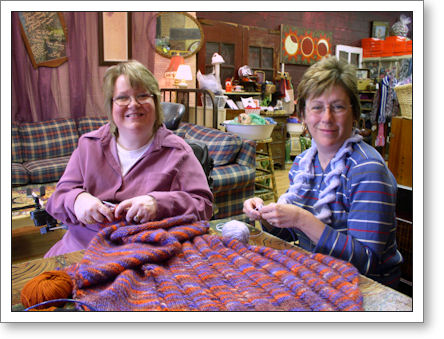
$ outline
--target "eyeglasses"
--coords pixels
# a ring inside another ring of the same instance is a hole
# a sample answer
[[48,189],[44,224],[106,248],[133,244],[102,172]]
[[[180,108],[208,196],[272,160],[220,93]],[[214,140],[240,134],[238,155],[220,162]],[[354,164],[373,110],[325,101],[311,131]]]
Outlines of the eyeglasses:
[[149,103],[153,95],[148,93],[142,93],[144,94],[139,94],[134,97],[132,96],[119,96],[115,98],[112,99],[117,105],[122,106],[128,106],[131,102],[131,98],[135,98],[134,99],[137,103],[141,105]]
[[331,113],[336,115],[340,115],[346,113],[348,107],[350,107],[353,105],[347,105],[340,103],[335,103],[325,106],[322,104],[318,103],[314,103],[311,107],[307,107],[309,112],[315,114],[321,114],[325,112],[326,111],[326,107],[328,107]]

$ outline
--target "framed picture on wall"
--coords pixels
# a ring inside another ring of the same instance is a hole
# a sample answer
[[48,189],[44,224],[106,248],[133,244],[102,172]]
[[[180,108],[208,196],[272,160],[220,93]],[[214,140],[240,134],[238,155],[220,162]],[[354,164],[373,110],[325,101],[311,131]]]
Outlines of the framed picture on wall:
[[131,12],[98,12],[99,54],[99,65],[104,66],[114,65],[118,63],[130,60],[132,55],[132,48],[131,39],[132,35]]
[[34,68],[42,66],[47,67],[57,67],[68,60],[66,52],[67,36],[67,30],[62,12],[19,12],[20,28],[24,43]]
[[357,79],[365,79],[369,78],[370,72],[370,70],[368,69],[357,69],[356,73]]
[[388,35],[389,31],[389,26],[388,22],[373,21],[372,24],[372,37],[375,38],[384,40]]

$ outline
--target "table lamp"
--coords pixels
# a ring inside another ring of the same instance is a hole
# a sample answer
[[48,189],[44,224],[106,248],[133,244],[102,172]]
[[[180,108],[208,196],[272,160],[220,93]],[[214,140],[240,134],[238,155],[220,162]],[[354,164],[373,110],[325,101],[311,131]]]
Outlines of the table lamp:
[[183,64],[178,67],[175,78],[175,85],[180,88],[187,88],[188,86],[187,82],[185,81],[189,80],[188,81],[193,79],[192,76],[191,69],[190,65]]
[[175,55],[171,57],[169,65],[166,71],[165,72],[165,77],[167,78],[174,79],[177,71],[180,65],[184,64],[184,58],[181,56],[179,55]]

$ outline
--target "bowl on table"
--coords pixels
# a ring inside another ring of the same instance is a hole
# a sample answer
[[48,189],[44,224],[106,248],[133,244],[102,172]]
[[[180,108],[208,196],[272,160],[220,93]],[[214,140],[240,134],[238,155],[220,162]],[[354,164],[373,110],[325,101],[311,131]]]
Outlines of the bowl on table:
[[273,130],[276,124],[258,125],[234,124],[228,122],[224,122],[223,124],[227,130],[227,132],[235,134],[239,136],[244,139],[253,140],[261,140],[270,138]]

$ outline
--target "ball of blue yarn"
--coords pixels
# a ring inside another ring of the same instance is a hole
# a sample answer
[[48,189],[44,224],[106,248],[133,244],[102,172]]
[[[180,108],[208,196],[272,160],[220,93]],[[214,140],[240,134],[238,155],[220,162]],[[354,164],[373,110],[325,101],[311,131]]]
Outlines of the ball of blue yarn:
[[250,233],[248,228],[245,223],[236,220],[232,220],[224,224],[223,228],[222,229],[222,236],[227,237],[231,239],[236,239],[244,243],[248,243]]

